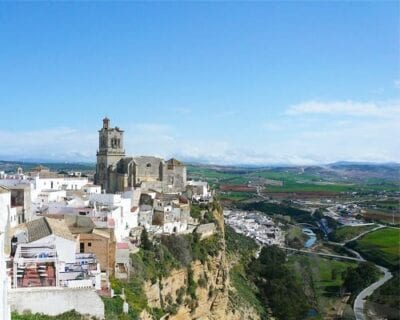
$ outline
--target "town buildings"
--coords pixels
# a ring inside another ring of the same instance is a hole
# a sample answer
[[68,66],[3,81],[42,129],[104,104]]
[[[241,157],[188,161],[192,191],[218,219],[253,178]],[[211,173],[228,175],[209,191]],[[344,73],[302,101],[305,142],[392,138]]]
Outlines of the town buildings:
[[[211,236],[216,230],[214,223],[198,226],[199,222],[190,216],[191,202],[206,203],[212,201],[212,194],[206,181],[186,181],[186,167],[176,159],[165,160],[150,156],[126,157],[123,147],[123,131],[117,127],[111,129],[109,121],[106,117],[99,133],[99,149],[97,153],[95,184],[78,172],[52,172],[41,165],[26,173],[19,167],[15,173],[1,173],[0,180],[0,274],[0,283],[4,284],[0,293],[0,316],[6,320],[10,307],[7,301],[11,301],[11,309],[19,311],[29,308],[34,311],[52,315],[69,310],[71,306],[79,312],[90,314],[100,318],[104,317],[104,307],[96,292],[110,290],[109,277],[113,276],[119,279],[128,279],[130,271],[130,254],[137,251],[143,229],[147,230],[152,238],[165,235],[194,232],[196,228],[201,238]],[[92,309],[74,298],[73,290],[77,290],[94,304]],[[62,307],[47,308],[45,303],[69,298],[70,302]],[[36,299],[43,300],[44,304],[35,304]],[[12,298],[6,298],[10,292]],[[25,299],[30,294],[31,299]]]

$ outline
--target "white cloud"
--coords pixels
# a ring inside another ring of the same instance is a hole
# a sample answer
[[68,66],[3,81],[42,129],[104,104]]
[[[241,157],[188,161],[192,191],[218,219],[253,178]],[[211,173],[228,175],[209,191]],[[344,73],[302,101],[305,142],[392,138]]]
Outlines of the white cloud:
[[96,148],[97,138],[96,132],[89,132],[63,127],[42,130],[19,132],[10,132],[0,131],[0,156],[12,156],[19,159],[35,158],[40,159],[58,160],[85,161],[93,159],[92,154],[96,152]]
[[317,101],[307,101],[291,106],[286,110],[285,114],[290,115],[322,114],[331,115],[367,116],[384,117],[390,117],[396,115],[400,115],[400,101],[380,102],[359,102],[348,100],[346,101],[325,102]]
[[[162,123],[135,123],[122,127],[125,131],[125,148],[127,155],[154,155],[166,158],[174,156],[186,161],[193,161],[220,164],[310,164],[324,163],[342,160],[367,161],[400,161],[400,132],[399,117],[340,117],[334,120],[322,121],[320,117],[309,117],[307,113],[300,117],[284,117],[261,124],[262,130],[252,130],[245,144],[237,142],[241,134],[223,139],[207,133],[206,127],[203,136],[195,138],[188,132],[184,131],[178,126],[167,125]],[[0,158],[17,159],[43,159],[63,161],[95,161],[96,152],[98,145],[98,135],[97,130],[66,128],[50,128],[46,130],[19,132],[8,132],[0,131]]]

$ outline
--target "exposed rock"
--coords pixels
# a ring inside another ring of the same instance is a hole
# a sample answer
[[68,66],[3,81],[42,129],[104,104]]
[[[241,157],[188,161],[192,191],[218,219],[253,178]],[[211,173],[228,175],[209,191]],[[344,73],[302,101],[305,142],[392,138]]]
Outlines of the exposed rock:
[[[229,284],[228,271],[225,254],[224,225],[222,210],[218,208],[213,211],[214,216],[217,222],[217,232],[220,233],[221,249],[218,255],[213,257],[209,256],[207,260],[204,264],[199,261],[195,261],[191,263],[191,268],[193,272],[193,281],[198,284],[196,290],[196,298],[194,302],[187,294],[188,274],[187,269],[182,269],[174,270],[169,276],[162,279],[154,284],[147,282],[144,287],[148,302],[150,307],[160,308],[169,300],[178,305],[176,314],[170,315],[168,319],[173,320],[198,319],[199,320],[212,320],[227,319],[228,299],[228,288]],[[178,298],[179,292],[181,296],[180,302]]]

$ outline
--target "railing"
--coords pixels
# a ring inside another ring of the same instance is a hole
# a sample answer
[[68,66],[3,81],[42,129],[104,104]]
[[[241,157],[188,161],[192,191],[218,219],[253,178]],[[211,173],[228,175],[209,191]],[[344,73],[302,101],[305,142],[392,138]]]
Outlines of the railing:
[[92,280],[88,279],[84,279],[86,280],[75,280],[63,281],[61,282],[61,286],[67,287],[70,288],[92,288],[93,286]]

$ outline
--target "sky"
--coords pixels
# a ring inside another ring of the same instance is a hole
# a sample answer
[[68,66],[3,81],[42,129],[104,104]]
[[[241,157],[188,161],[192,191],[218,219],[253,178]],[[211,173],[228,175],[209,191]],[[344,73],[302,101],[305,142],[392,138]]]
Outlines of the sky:
[[111,125],[125,129],[125,150],[128,155],[153,155],[165,157],[176,157],[185,161],[221,164],[317,164],[344,161],[400,162],[400,2],[309,2],[0,2],[0,159],[66,161],[94,161],[98,144],[98,133],[104,116],[111,118]]

